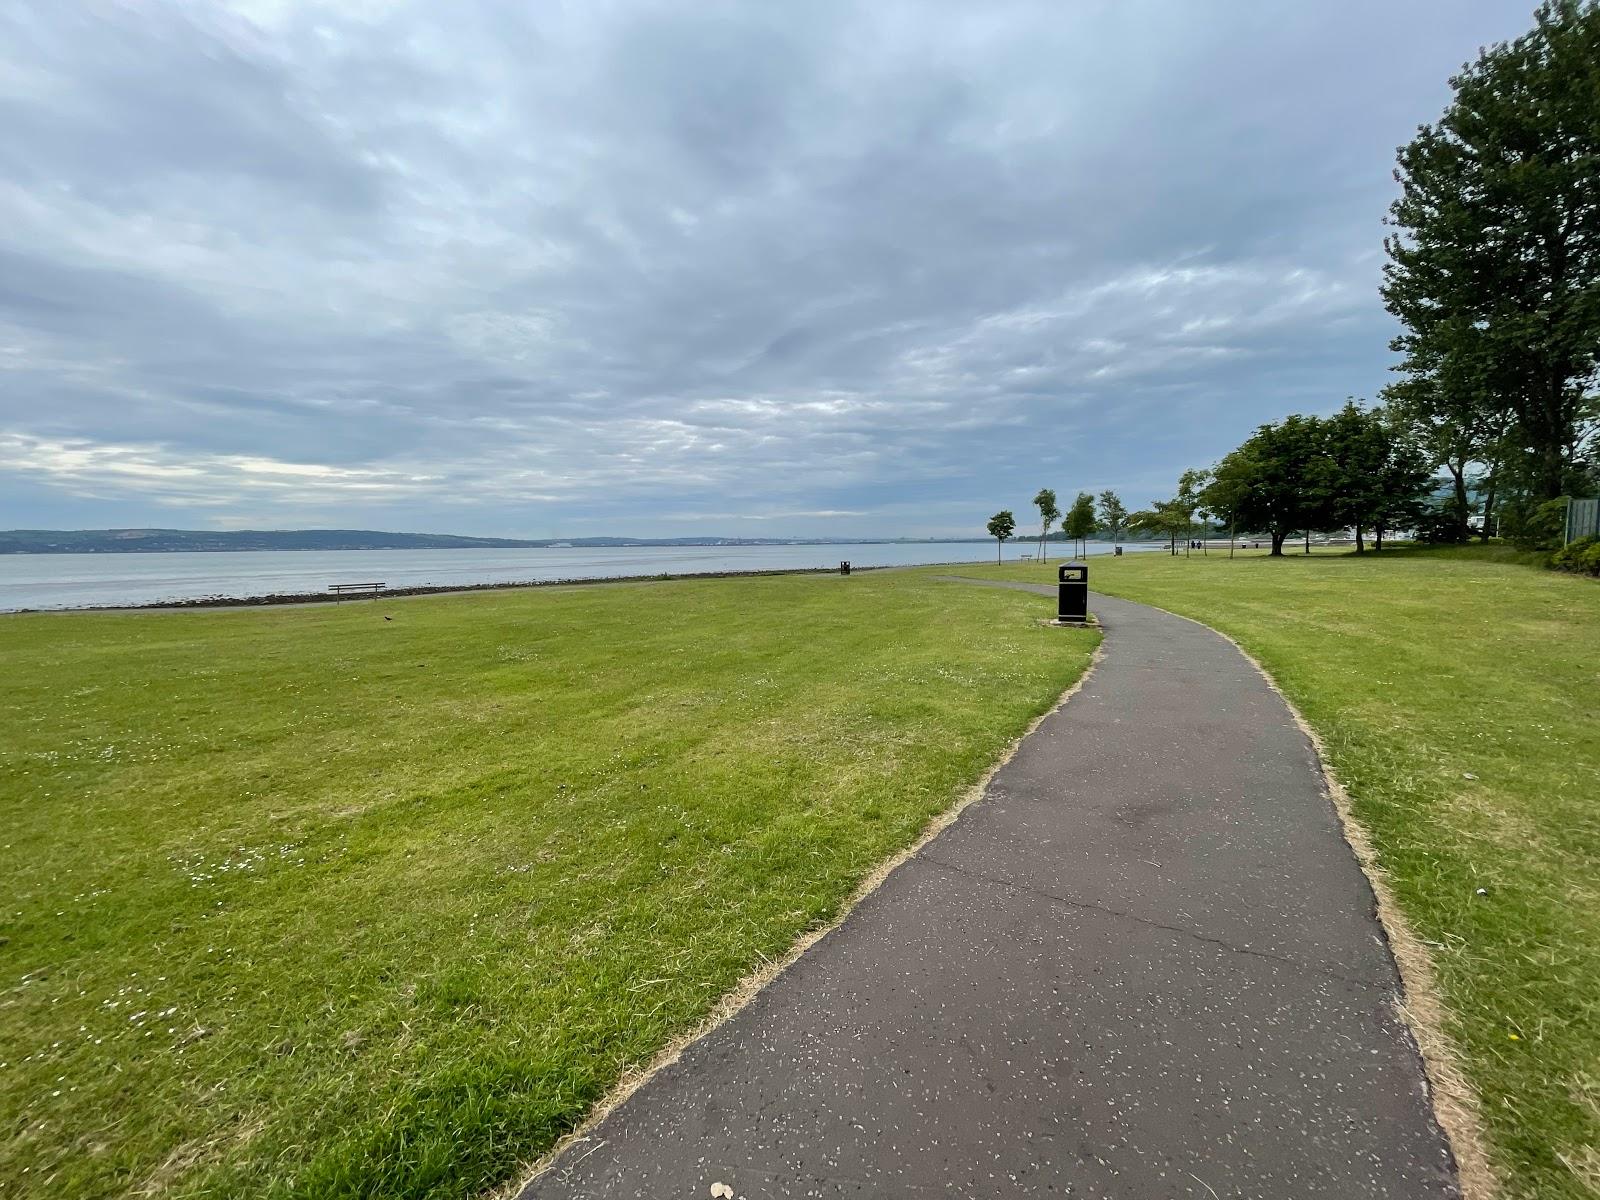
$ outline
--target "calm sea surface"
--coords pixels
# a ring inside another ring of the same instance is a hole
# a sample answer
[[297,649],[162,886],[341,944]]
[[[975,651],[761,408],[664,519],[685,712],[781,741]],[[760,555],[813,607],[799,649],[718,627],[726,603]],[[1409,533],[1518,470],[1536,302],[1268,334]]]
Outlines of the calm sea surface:
[[[390,586],[435,586],[837,566],[844,558],[861,567],[994,560],[993,543],[786,546],[317,551],[0,555],[0,610],[132,605],[216,596],[248,597],[279,593],[321,593],[334,583],[382,581]],[[1004,549],[1008,561],[1030,552],[1032,547],[1011,545]],[[1107,553],[1110,547],[1091,542],[1090,553]],[[1063,548],[1052,545],[1051,558],[1060,556]]]

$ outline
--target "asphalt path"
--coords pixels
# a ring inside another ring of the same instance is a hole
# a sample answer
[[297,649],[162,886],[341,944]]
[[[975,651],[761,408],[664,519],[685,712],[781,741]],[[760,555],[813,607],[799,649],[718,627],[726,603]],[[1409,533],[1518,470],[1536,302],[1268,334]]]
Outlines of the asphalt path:
[[1397,1011],[1400,985],[1369,886],[1343,836],[1312,747],[1282,700],[1231,643],[1198,624],[1129,602],[1095,595],[1091,605],[1106,630],[1105,654],[1082,689],[1027,737],[981,798],[730,1020],[691,1046],[526,1186],[521,1200],[590,1197],[900,1197],[1337,1198],[1458,1196],[1453,1160],[1430,1108],[1420,1057]]

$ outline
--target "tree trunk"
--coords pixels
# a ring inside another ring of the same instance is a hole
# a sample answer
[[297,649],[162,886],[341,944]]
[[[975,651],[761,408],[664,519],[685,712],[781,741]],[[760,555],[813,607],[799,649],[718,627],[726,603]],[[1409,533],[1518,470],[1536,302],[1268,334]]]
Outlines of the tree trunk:
[[1310,541],[1310,533],[1308,529],[1305,533],[1304,542],[1304,554],[1309,556],[1311,552]]
[[1274,531],[1270,534],[1272,542],[1271,556],[1279,557],[1283,557],[1283,546],[1288,532],[1282,532]]
[[1547,500],[1557,499],[1562,495],[1564,470],[1565,465],[1563,447],[1558,444],[1539,447],[1537,479],[1540,491],[1540,499]]
[[1365,529],[1359,524],[1355,526],[1356,542],[1356,551],[1359,555],[1365,553],[1365,548],[1363,535]]
[[1230,536],[1230,560],[1235,557],[1236,532],[1236,520],[1230,518],[1230,524],[1229,528]]
[[1465,459],[1458,462],[1447,461],[1445,464],[1452,476],[1457,518],[1457,541],[1466,542],[1470,538],[1469,515],[1469,504],[1464,481]]
[[1001,551],[1003,543],[1003,539],[997,538],[997,565],[1001,565],[1002,560],[1001,557]]
[[1384,529],[1382,525],[1375,526],[1375,552],[1381,552],[1383,539]]
[[1480,531],[1480,538],[1481,542],[1486,542],[1491,538],[1490,525],[1496,499],[1497,487],[1497,468],[1492,468],[1487,479],[1487,490],[1485,495],[1482,524]]

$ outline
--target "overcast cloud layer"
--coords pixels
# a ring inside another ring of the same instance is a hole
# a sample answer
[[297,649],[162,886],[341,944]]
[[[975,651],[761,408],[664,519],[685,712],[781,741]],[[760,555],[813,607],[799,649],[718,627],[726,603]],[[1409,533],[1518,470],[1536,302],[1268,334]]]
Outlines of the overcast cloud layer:
[[98,3],[10,0],[0,12],[0,526],[348,526],[496,534],[971,534],[999,507],[1025,508],[1035,489],[1119,489],[1134,507],[1169,493],[1181,468],[1209,463],[1261,421],[1374,393],[1384,382],[1391,328],[1376,295],[1394,148],[1448,101],[1447,77],[1482,44],[1522,32],[1532,3],[1435,0],[1300,4],[1265,2],[835,3],[383,2]]

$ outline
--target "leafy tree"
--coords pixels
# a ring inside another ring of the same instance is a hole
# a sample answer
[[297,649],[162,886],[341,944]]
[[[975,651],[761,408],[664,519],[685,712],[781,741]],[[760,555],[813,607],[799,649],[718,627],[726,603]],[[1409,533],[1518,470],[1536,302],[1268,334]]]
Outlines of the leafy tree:
[[1417,523],[1427,510],[1432,484],[1432,462],[1419,444],[1411,421],[1388,407],[1368,409],[1352,400],[1329,419],[1293,415],[1276,424],[1265,424],[1208,472],[1185,472],[1173,506],[1192,515],[1197,509],[1226,518],[1232,542],[1240,526],[1269,533],[1273,554],[1281,557],[1284,540],[1295,531],[1304,531],[1308,543],[1312,531],[1354,528],[1358,552],[1364,552],[1367,531],[1376,532],[1381,547],[1382,532]]
[[1207,470],[1189,469],[1184,471],[1180,477],[1177,493],[1174,500],[1186,517],[1185,533],[1186,543],[1185,556],[1189,556],[1193,540],[1193,524],[1196,515],[1203,506],[1201,494],[1209,474]]
[[1230,540],[1230,558],[1233,557],[1239,514],[1243,508],[1254,477],[1255,460],[1241,447],[1211,469],[1206,483],[1199,496],[1202,505],[1206,511],[1228,522]]
[[1479,529],[1480,540],[1487,542],[1497,521],[1499,502],[1505,483],[1505,469],[1507,458],[1518,453],[1509,436],[1509,418],[1502,421],[1485,455],[1482,471],[1472,477],[1469,486],[1482,498],[1476,506],[1469,503],[1468,514],[1476,507],[1480,514]]
[[1510,420],[1514,440],[1526,449],[1530,502],[1557,497],[1585,439],[1582,423],[1600,367],[1600,11],[1596,0],[1545,0],[1535,12],[1535,29],[1516,40],[1487,48],[1450,81],[1455,95],[1444,115],[1400,150],[1396,177],[1402,192],[1390,209],[1389,223],[1400,231],[1386,240],[1384,303],[1406,328],[1392,346],[1406,357],[1397,369],[1433,392],[1427,403],[1470,404],[1483,397]]
[[1040,553],[1041,560],[1047,558],[1046,541],[1051,527],[1061,514],[1057,506],[1057,497],[1052,489],[1043,488],[1034,496],[1033,503],[1039,510],[1041,518]]
[[1358,554],[1365,551],[1364,535],[1367,529],[1375,530],[1381,546],[1382,531],[1415,522],[1422,516],[1432,484],[1431,464],[1412,436],[1404,419],[1384,408],[1368,410],[1351,401],[1323,424],[1325,457],[1332,463],[1332,472],[1322,471],[1327,490],[1323,507],[1334,528],[1353,527]]
[[1381,550],[1385,533],[1397,529],[1414,529],[1432,506],[1431,498],[1434,488],[1432,471],[1426,455],[1415,441],[1402,433],[1391,444],[1389,457],[1385,463],[1382,485],[1378,493],[1378,501],[1369,513],[1376,539],[1375,548]]
[[1364,530],[1373,524],[1375,510],[1381,502],[1385,466],[1389,453],[1389,438],[1379,422],[1353,401],[1347,401],[1343,408],[1324,423],[1324,451],[1329,465],[1323,476],[1327,491],[1324,507],[1330,527],[1354,527],[1358,553],[1364,552]]
[[1228,480],[1233,520],[1246,528],[1266,532],[1271,540],[1272,556],[1282,556],[1284,539],[1295,531],[1327,527],[1327,480],[1333,473],[1326,451],[1326,437],[1322,422],[1313,417],[1293,415],[1276,424],[1264,424],[1239,447],[1224,457],[1213,473]]
[[1128,519],[1129,528],[1166,537],[1169,542],[1169,552],[1176,555],[1176,541],[1180,533],[1188,529],[1192,523],[1193,511],[1176,498],[1152,502],[1151,508],[1134,512]]
[[1067,514],[1064,524],[1064,533],[1079,543],[1079,555],[1084,552],[1083,544],[1096,530],[1096,520],[1093,495],[1086,492],[1079,492]]
[[1015,517],[1011,510],[1002,510],[990,518],[987,524],[987,531],[989,535],[997,540],[997,564],[1001,563],[1001,551],[1004,541],[1008,539],[1014,534],[1016,527]]
[[1426,544],[1449,544],[1458,543],[1460,534],[1452,502],[1448,501],[1427,506],[1411,524],[1417,541]]
[[1483,533],[1487,538],[1499,463],[1512,416],[1492,395],[1469,379],[1453,381],[1442,369],[1412,374],[1409,378],[1385,389],[1384,394],[1392,413],[1410,426],[1417,444],[1429,459],[1431,465],[1446,469],[1451,479],[1454,494],[1447,510],[1454,520],[1453,532],[1440,525],[1435,536],[1463,543],[1468,539],[1473,506],[1469,497],[1469,470],[1474,463],[1487,465]]
[[1099,522],[1110,534],[1114,546],[1118,543],[1120,535],[1128,520],[1128,512],[1116,492],[1109,488],[1100,493],[1098,500],[1099,504]]
[[[1496,483],[1503,496],[1496,501],[1495,524],[1498,533],[1527,548],[1552,548],[1559,544],[1560,523],[1557,519],[1558,510],[1564,511],[1562,499],[1544,500],[1538,482],[1538,463],[1533,451],[1509,448],[1499,466]],[[1597,492],[1596,462],[1575,453],[1572,465],[1563,473],[1561,490],[1564,496],[1587,497]]]

